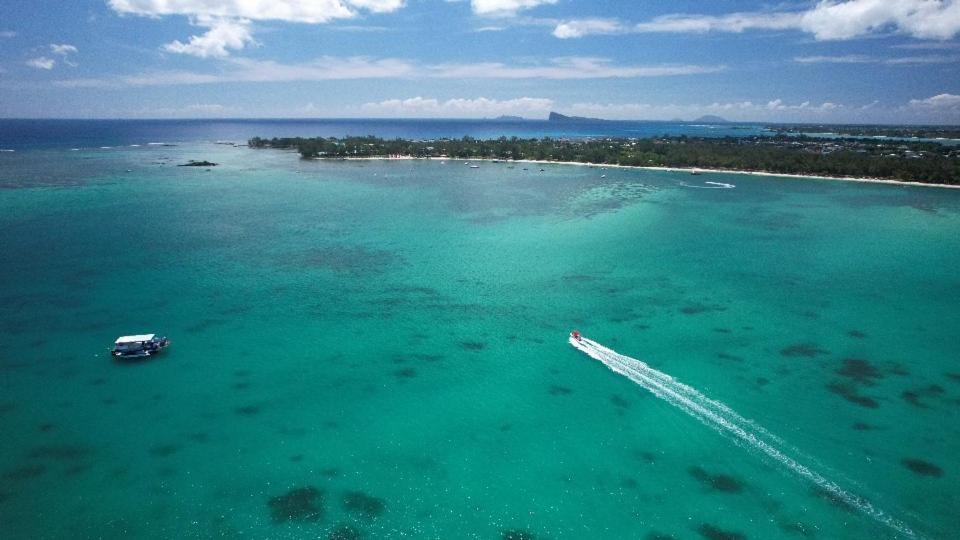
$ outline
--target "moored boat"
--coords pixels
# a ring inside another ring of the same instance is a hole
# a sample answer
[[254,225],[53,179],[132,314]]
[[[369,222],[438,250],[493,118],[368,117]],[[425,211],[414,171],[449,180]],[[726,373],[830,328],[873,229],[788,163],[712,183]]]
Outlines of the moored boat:
[[111,353],[114,357],[121,358],[135,358],[151,356],[158,353],[170,345],[170,341],[167,337],[159,336],[155,334],[136,335],[122,336],[116,339]]

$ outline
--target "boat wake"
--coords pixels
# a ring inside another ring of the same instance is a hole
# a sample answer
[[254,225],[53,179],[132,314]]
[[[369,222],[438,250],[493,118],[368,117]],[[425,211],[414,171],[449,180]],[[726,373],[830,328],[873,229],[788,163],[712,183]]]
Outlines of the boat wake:
[[680,183],[681,186],[690,188],[699,189],[732,189],[736,187],[734,184],[719,182],[706,181],[702,183],[707,185],[693,185],[683,182]]
[[638,360],[618,353],[584,337],[576,338],[572,336],[568,339],[571,345],[607,366],[611,370],[622,375],[698,420],[703,424],[738,442],[761,452],[795,474],[811,482],[831,497],[852,507],[906,536],[913,537],[914,533],[905,523],[887,514],[863,498],[847,491],[837,484],[802,464],[787,454],[781,441],[756,424],[740,415],[721,402],[709,398],[692,387],[684,384]]

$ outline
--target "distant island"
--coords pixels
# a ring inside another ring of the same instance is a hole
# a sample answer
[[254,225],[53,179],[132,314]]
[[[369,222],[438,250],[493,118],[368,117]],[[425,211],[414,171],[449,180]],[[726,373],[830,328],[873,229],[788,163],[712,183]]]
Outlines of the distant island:
[[721,117],[713,115],[703,115],[691,121],[695,123],[711,124],[715,124],[730,123],[729,121]]
[[384,139],[375,137],[319,138],[254,138],[249,141],[250,148],[294,149],[306,159],[383,158],[387,157],[518,160],[643,167],[689,168],[844,178],[865,178],[950,185],[960,185],[960,148],[933,143],[894,141],[827,139],[791,135],[708,138],[679,136],[642,139],[614,138],[579,139],[526,139],[502,137],[488,140],[471,138],[426,140]]
[[[600,123],[605,122],[614,122],[617,120],[612,120],[596,118],[564,115],[563,114],[551,111],[548,117],[548,121],[553,122],[575,123],[580,122]],[[729,121],[721,117],[713,115],[704,115],[690,121],[691,123],[718,124],[730,123]],[[675,119],[670,122],[681,123],[685,122],[679,119]]]
[[509,115],[501,115],[491,119],[497,121],[523,121],[527,119],[519,116]]
[[585,122],[610,122],[610,120],[586,117],[570,116],[551,111],[548,117],[548,122],[562,122],[566,123]]

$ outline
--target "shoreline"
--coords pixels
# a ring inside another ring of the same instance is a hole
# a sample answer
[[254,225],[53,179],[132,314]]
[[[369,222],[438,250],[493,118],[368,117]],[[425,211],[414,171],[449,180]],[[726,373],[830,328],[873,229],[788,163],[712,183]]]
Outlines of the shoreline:
[[321,161],[380,161],[403,160],[427,160],[485,162],[542,164],[549,165],[568,165],[601,168],[613,168],[647,170],[669,172],[692,172],[773,177],[781,177],[795,179],[805,179],[824,180],[930,188],[960,189],[960,184],[941,184],[917,182],[868,177],[860,177],[809,175],[760,171],[690,167],[644,166],[539,160],[522,160],[485,158],[420,157],[412,156],[372,156],[370,157],[323,157],[310,159]]

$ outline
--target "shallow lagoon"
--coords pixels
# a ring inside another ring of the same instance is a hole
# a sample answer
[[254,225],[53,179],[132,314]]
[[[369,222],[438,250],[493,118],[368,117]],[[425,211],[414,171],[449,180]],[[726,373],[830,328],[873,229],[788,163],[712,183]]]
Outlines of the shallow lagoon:
[[[484,163],[472,170],[457,161],[302,162],[292,153],[197,143],[171,147],[23,151],[0,156],[0,423],[7,440],[0,458],[0,518],[11,537],[243,537],[630,538],[884,538],[896,533],[756,453],[733,442],[566,345],[571,327],[681,380],[775,433],[794,457],[929,537],[960,535],[956,455],[960,453],[960,308],[960,191],[758,177],[558,166]],[[104,350],[119,334],[158,330],[175,341],[163,357],[132,365],[114,364]],[[190,158],[222,163],[213,169],[175,167]],[[735,189],[699,189],[707,181],[730,182]]]

